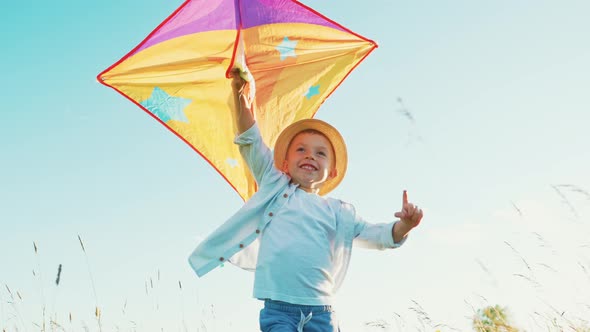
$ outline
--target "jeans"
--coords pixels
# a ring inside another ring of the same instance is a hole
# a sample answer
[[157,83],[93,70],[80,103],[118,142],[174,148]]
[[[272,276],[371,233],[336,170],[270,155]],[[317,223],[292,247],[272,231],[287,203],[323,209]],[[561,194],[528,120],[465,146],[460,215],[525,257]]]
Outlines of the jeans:
[[260,312],[260,328],[262,332],[340,332],[335,313],[330,305],[297,305],[279,301],[267,300],[265,302],[264,307]]

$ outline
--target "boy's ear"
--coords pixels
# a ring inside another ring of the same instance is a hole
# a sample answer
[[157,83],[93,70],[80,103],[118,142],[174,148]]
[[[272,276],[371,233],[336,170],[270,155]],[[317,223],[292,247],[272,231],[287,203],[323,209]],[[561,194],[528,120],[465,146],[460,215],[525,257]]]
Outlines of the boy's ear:
[[288,174],[288,163],[286,159],[283,161],[282,170],[283,172],[287,174]]

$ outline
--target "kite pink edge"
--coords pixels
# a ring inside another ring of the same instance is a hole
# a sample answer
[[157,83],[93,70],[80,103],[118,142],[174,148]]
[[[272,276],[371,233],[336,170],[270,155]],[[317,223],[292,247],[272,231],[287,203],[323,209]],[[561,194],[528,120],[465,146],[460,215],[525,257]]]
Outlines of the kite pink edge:
[[[186,144],[214,168],[217,172],[245,202],[246,198],[240,194],[238,190],[218,168],[204,155],[186,140],[160,119],[143,106],[118,89],[104,82],[101,77],[107,72],[121,63],[133,54],[141,47],[163,26],[167,23],[192,0],[185,0],[185,2],[180,6],[162,22],[135,47],[119,60],[97,75],[97,81],[102,84],[114,90],[137,106],[161,124]],[[377,43],[367,38],[356,33],[309,7],[296,0],[291,1],[303,7],[317,15],[338,26],[344,30],[374,45],[365,56],[359,60],[337,85],[325,96],[320,105],[327,99],[371,52],[378,47]],[[241,16],[238,25],[236,37],[234,44],[230,65],[226,71],[226,77],[231,78],[231,70],[235,62],[235,57],[242,27]],[[319,106],[312,115],[312,119],[319,109]],[[255,182],[255,192],[257,189],[257,185]],[[242,2],[238,0],[238,3]]]

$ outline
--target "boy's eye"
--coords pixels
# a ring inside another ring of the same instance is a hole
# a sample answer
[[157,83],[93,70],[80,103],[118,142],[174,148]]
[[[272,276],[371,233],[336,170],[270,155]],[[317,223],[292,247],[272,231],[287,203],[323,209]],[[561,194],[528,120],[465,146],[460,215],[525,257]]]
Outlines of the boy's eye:
[[318,152],[318,154],[322,156],[326,156],[326,153],[324,152]]
[[295,150],[297,151],[303,151],[305,150],[301,147],[300,147]]

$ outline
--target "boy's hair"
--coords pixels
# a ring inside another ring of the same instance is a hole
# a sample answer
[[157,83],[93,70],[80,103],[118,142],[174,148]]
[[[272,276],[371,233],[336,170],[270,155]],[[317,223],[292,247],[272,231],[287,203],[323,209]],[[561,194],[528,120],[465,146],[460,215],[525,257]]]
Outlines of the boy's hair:
[[275,168],[282,169],[285,158],[292,141],[296,136],[302,133],[308,133],[319,134],[325,137],[330,143],[333,153],[334,168],[336,169],[336,176],[327,180],[322,186],[319,191],[319,195],[323,195],[334,189],[342,180],[346,171],[347,165],[347,155],[346,146],[342,137],[338,131],[331,125],[323,121],[316,119],[305,119],[296,122],[290,125],[282,131],[275,143],[274,156]]

